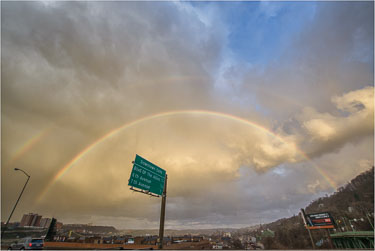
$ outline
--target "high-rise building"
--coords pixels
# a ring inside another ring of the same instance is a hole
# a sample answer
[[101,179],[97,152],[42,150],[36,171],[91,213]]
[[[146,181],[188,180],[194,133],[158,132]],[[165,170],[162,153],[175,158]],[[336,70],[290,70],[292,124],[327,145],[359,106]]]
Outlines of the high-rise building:
[[21,220],[20,226],[22,227],[29,226],[39,226],[42,216],[37,214],[30,213],[28,214],[24,214]]
[[40,224],[40,223],[42,216],[40,215],[35,215],[33,218],[33,220],[31,224],[31,226],[39,226]]
[[27,214],[24,214],[21,220],[20,225],[22,227],[26,226],[30,226],[32,220],[33,214],[31,213]]
[[50,226],[52,220],[50,219],[52,218],[42,218],[39,225],[40,227],[47,228]]

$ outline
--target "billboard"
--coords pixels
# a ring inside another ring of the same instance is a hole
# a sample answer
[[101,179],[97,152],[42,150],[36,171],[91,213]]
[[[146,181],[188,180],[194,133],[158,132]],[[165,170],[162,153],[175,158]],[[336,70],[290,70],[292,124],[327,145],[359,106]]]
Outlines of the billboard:
[[321,212],[323,213],[306,214],[306,227],[310,229],[333,228],[334,228],[335,223],[333,217],[327,212]]

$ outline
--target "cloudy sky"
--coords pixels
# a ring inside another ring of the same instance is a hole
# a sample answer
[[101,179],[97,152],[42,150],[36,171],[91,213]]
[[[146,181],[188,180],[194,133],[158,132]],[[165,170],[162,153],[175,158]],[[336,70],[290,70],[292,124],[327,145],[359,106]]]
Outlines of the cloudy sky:
[[168,177],[168,191],[166,215],[166,228],[242,227],[295,215],[312,200],[331,192],[374,164],[374,66],[373,31],[374,9],[373,2],[1,2],[2,73],[1,94],[1,198],[2,222],[7,219],[26,179],[25,175],[12,169],[21,168],[32,176],[11,221],[19,221],[24,213],[34,212],[68,223],[89,223],[114,226],[120,229],[139,228],[157,228],[160,212],[160,199],[129,191],[127,183],[136,153],[166,170]]

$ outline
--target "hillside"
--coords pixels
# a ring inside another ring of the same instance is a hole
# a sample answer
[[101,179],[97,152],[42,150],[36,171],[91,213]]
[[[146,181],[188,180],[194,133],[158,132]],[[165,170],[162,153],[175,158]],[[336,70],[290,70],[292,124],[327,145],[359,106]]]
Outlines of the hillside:
[[[320,198],[310,203],[305,209],[306,213],[330,212],[336,222],[337,226],[337,230],[330,230],[332,233],[342,231],[372,231],[373,229],[370,223],[374,224],[374,167],[371,169],[359,175],[346,185],[339,188],[333,195]],[[302,218],[299,215],[288,218],[281,219],[263,226],[251,234],[261,236],[261,231],[268,229],[274,232],[276,236],[264,238],[260,241],[264,244],[266,249],[301,249],[312,248],[308,233],[303,224]],[[326,240],[327,236],[326,230],[311,230],[315,244],[318,240],[323,240],[320,248],[330,248]]]
[[[238,229],[232,228],[218,228],[216,229],[185,229],[181,230],[175,229],[165,229],[164,232],[164,236],[174,236],[193,235],[211,235],[220,232],[233,232],[238,231]],[[134,230],[128,229],[130,230],[120,230],[120,233],[123,234],[135,236],[156,235],[160,234],[159,233],[159,229],[144,229]]]

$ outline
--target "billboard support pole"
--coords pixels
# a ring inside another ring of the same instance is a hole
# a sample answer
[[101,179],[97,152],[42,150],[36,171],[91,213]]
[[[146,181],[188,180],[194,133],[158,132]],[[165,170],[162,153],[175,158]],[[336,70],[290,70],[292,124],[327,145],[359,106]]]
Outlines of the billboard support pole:
[[164,188],[163,192],[161,206],[160,226],[159,231],[159,249],[162,249],[163,247],[164,230],[165,214],[166,201],[167,191],[167,175],[166,173],[165,178]]
[[328,239],[330,246],[331,249],[335,249],[334,248],[330,234],[330,233],[329,229],[326,229],[327,235],[328,235]]
[[304,223],[307,230],[309,234],[310,239],[312,244],[313,249],[316,249],[315,244],[312,237],[311,232],[308,226],[306,221],[306,217],[304,209],[301,209],[301,212]]

